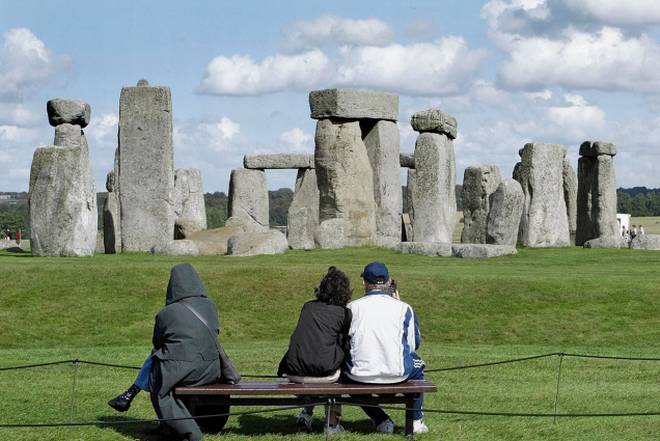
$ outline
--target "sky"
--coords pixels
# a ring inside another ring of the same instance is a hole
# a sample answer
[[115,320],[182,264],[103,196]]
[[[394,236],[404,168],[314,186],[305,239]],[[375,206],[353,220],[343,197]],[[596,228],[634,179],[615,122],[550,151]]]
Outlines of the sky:
[[[438,108],[457,117],[460,132],[455,142],[458,183],[466,166],[496,164],[504,176],[510,176],[520,148],[529,142],[561,143],[576,168],[579,145],[588,139],[615,142],[618,150],[615,162],[618,186],[660,186],[660,0],[538,0],[314,1],[144,1],[136,0],[44,2],[0,0],[0,191],[28,191],[31,158],[36,147],[53,144],[54,128],[48,125],[45,104],[51,98],[81,99],[91,104],[93,118],[85,130],[98,191],[104,191],[106,173],[111,170],[116,147],[119,97],[122,86],[134,86],[140,78],[171,88],[173,103],[175,166],[200,168],[206,192],[227,191],[230,171],[241,166],[244,154],[290,152],[313,153],[315,121],[309,118],[308,94],[311,90],[346,86],[400,94],[401,151],[413,152],[416,136],[410,126],[410,115],[419,110]],[[294,187],[294,171],[268,171],[268,188]]]

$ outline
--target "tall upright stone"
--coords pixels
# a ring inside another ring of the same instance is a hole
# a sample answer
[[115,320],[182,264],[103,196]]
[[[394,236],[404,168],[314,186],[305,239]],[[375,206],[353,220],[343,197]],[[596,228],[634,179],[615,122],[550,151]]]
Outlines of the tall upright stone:
[[289,246],[293,249],[312,249],[316,246],[314,237],[319,225],[319,193],[315,169],[304,168],[298,170],[293,198],[288,210],[287,225],[287,237]]
[[165,246],[174,237],[174,226],[173,193],[174,183],[172,125],[172,107],[170,89],[166,87],[150,87],[147,82],[142,80],[137,87],[124,87],[121,92],[119,114],[118,176],[121,217],[122,250],[129,252],[145,252],[156,246]]
[[396,122],[385,120],[378,120],[374,122],[366,121],[361,123],[362,132],[366,134],[364,141],[373,173],[374,196],[376,204],[376,218],[377,242],[381,245],[394,246],[400,242],[401,232],[402,195],[401,188],[400,157],[400,136],[398,126]]
[[413,221],[413,233],[415,242],[438,242],[451,243],[455,223],[456,203],[455,187],[456,181],[455,158],[453,140],[456,136],[457,124],[455,119],[449,115],[436,109],[430,109],[413,115],[411,121],[414,130],[420,132],[416,142],[414,156],[416,185],[413,195],[414,216]]
[[322,119],[317,122],[315,141],[315,163],[319,193],[319,219],[320,223],[315,239],[318,245],[323,248],[338,248],[349,246],[372,244],[376,243],[376,207],[373,188],[373,173],[358,121],[349,121],[333,119]]
[[564,198],[565,202],[569,227],[570,241],[572,245],[575,245],[577,225],[577,204],[578,182],[577,175],[568,158],[564,158],[563,163],[563,182]]
[[407,171],[407,179],[404,197],[405,212],[409,214],[411,219],[414,219],[414,209],[413,196],[416,190],[416,173],[415,169],[410,169],[410,167]]
[[496,190],[490,197],[490,211],[488,215],[487,236],[486,243],[497,245],[516,245],[525,196],[518,181],[511,179],[505,179],[499,185]]
[[269,225],[269,206],[266,176],[264,170],[248,169],[234,169],[231,173],[230,178],[228,208],[228,217],[226,225],[231,226],[241,226],[250,230],[264,231],[268,229]]
[[121,252],[121,225],[119,197],[117,191],[117,177],[114,170],[108,173],[106,181],[107,196],[104,204],[103,211],[104,248],[106,254],[113,254]]
[[585,141],[580,148],[580,157],[578,161],[577,227],[576,238],[576,245],[580,246],[592,239],[603,237],[619,236],[619,227],[616,219],[617,205],[616,182],[613,159],[616,154],[616,146],[611,143]]
[[89,159],[89,151],[86,139],[80,124],[86,124],[89,120],[89,105],[81,101],[56,99],[48,102],[47,107],[50,123],[56,127],[56,145],[39,148],[35,151],[31,167],[29,190],[29,208],[31,251],[34,256],[89,256],[94,254],[97,237],[97,213],[95,184]]
[[521,161],[514,169],[514,177],[521,185],[525,198],[519,231],[518,244],[529,247],[557,247],[570,245],[570,237],[568,219],[564,196],[563,177],[563,160],[565,156],[565,149],[562,145],[554,144],[529,143],[521,150]]
[[177,169],[175,172],[174,185],[174,205],[175,227],[174,235],[176,239],[183,239],[195,232],[207,229],[207,222],[201,172],[197,169]]
[[464,171],[463,190],[463,207],[464,227],[461,236],[461,243],[478,243],[483,244],[487,243],[488,217],[491,209],[490,200],[491,195],[496,191],[502,180],[500,172],[498,167],[494,165],[483,165],[485,166],[469,167]]

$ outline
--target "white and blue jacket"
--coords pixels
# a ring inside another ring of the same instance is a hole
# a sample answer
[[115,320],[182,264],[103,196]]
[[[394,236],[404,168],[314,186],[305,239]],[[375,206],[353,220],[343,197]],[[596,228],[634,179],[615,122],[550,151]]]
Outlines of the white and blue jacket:
[[380,290],[368,291],[365,296],[346,305],[352,311],[352,319],[349,331],[350,349],[345,359],[346,375],[354,381],[366,383],[395,383],[405,381],[416,366],[420,361],[414,352],[419,346],[421,337],[417,320],[411,306],[404,302],[396,299]]

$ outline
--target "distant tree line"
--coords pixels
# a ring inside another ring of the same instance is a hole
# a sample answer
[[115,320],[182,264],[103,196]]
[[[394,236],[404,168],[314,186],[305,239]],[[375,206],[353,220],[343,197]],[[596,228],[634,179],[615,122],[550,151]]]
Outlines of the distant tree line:
[[617,191],[617,199],[618,205],[617,209],[619,213],[628,213],[635,217],[646,216],[660,216],[660,188],[652,189],[644,187],[634,187],[629,189],[619,188]]

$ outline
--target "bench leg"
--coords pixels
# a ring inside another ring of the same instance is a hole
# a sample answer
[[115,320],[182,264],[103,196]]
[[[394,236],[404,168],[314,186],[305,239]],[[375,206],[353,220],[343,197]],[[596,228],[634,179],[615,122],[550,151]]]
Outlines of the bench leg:
[[405,396],[406,400],[405,401],[405,435],[410,438],[413,434],[413,423],[415,395],[414,394],[410,394]]

